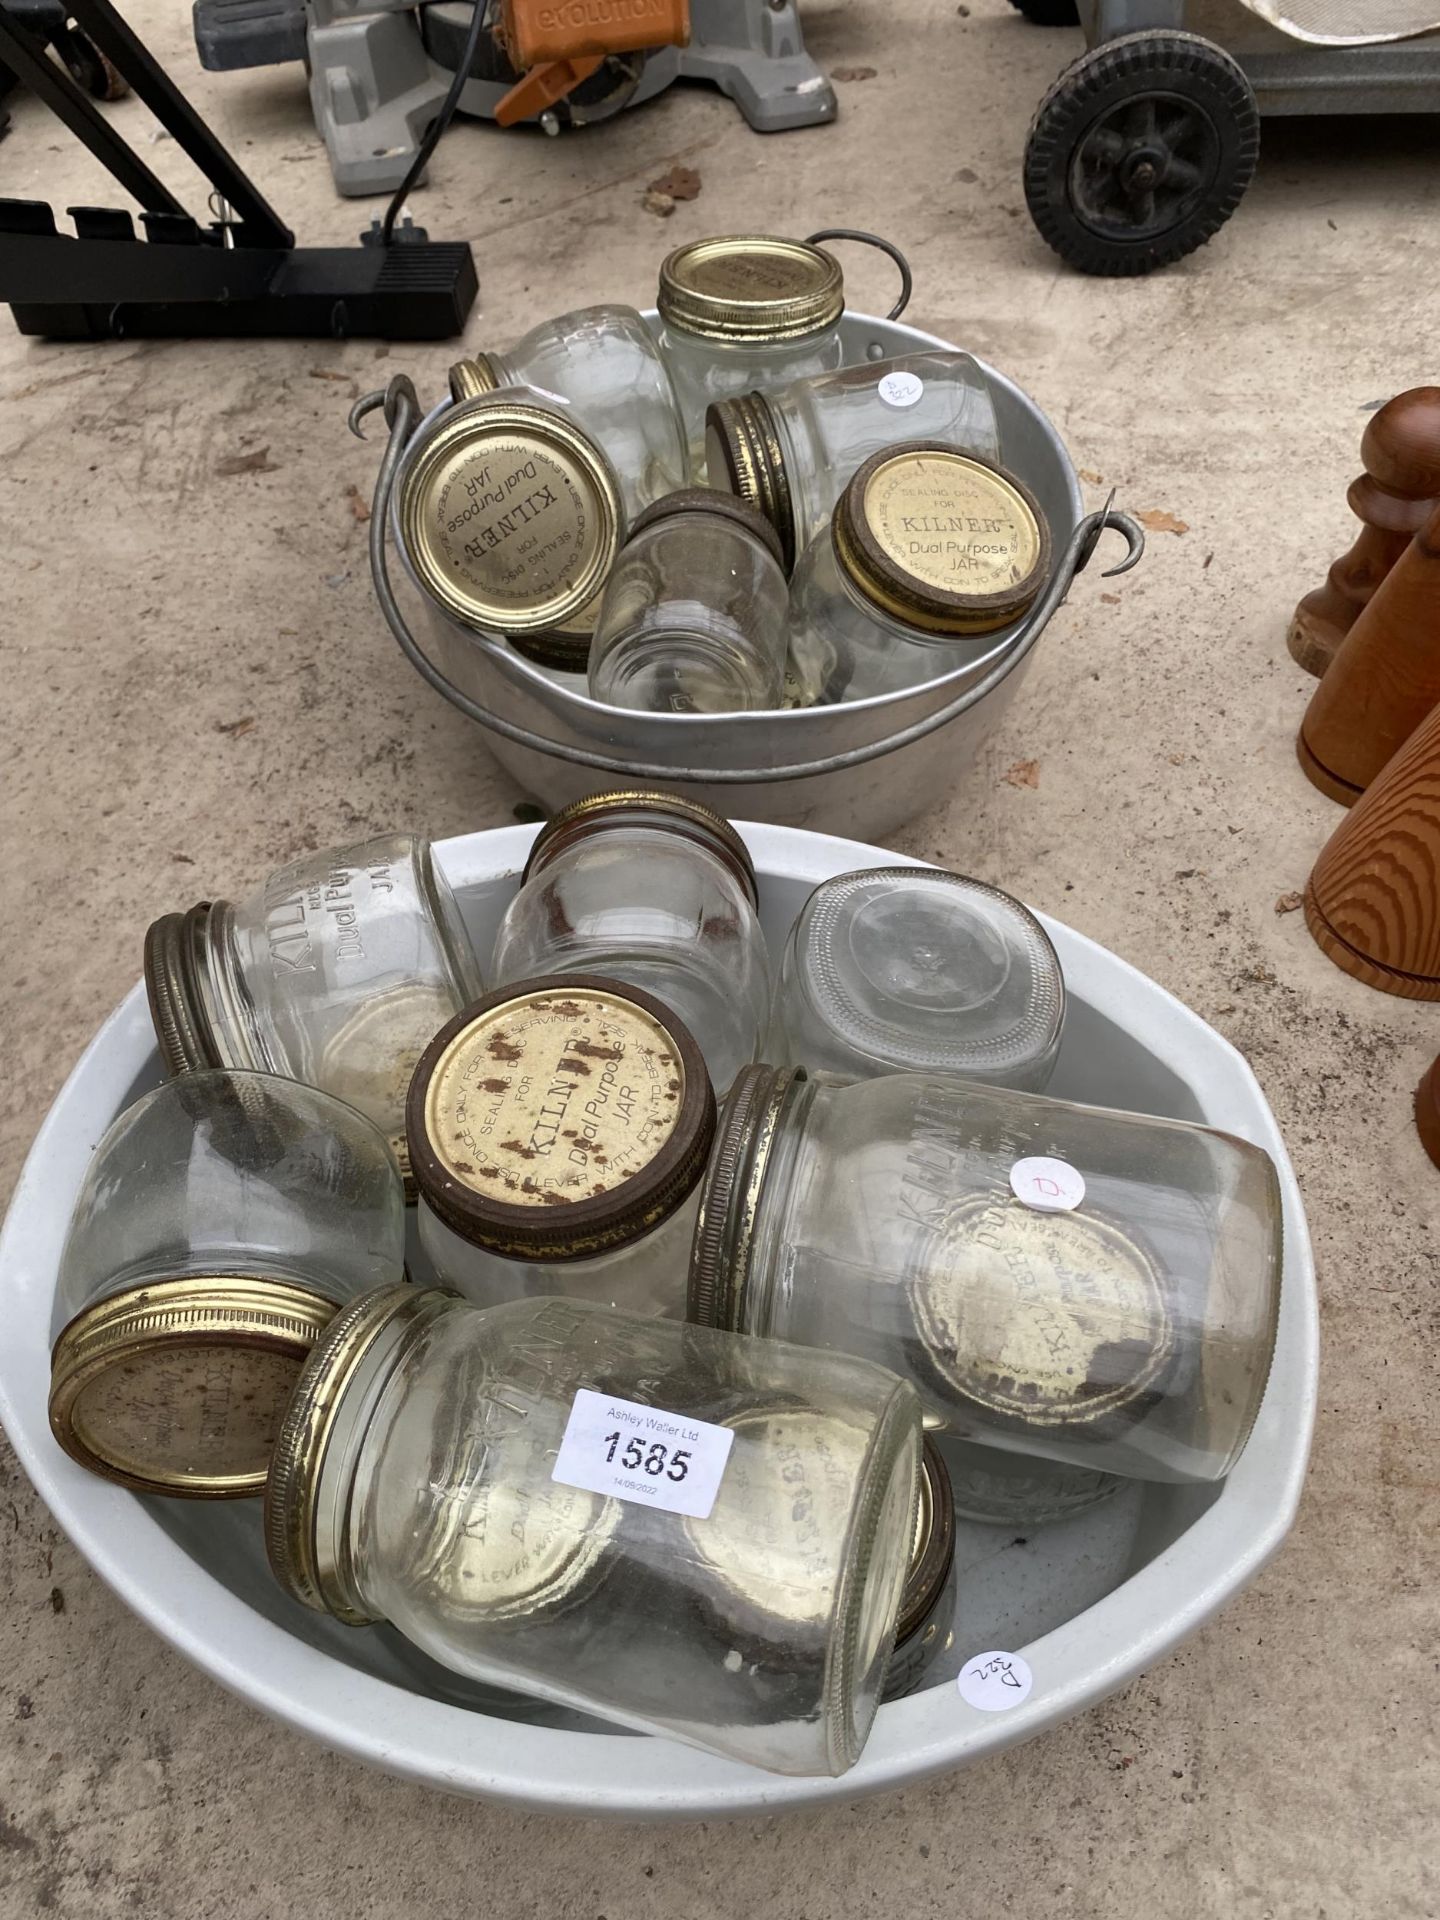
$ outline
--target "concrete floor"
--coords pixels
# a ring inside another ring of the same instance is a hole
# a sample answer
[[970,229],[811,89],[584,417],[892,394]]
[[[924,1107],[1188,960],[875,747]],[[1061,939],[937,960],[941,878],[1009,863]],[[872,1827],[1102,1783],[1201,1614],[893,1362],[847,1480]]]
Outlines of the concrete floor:
[[[810,45],[827,66],[877,69],[844,87],[837,127],[760,141],[718,95],[685,89],[590,134],[556,141],[459,126],[414,207],[436,235],[474,241],[483,287],[467,342],[502,345],[538,316],[598,298],[647,299],[662,251],[706,231],[855,224],[893,233],[916,262],[915,321],[998,362],[1054,415],[1093,488],[1183,520],[1123,582],[1081,581],[1000,735],[896,844],[997,881],[1116,949],[1189,1002],[1249,1054],[1286,1132],[1307,1197],[1320,1265],[1326,1358],[1313,1475],[1293,1541],[1252,1590],[1172,1660],[1099,1709],[979,1770],[819,1817],[667,1830],[605,1830],[457,1802],[376,1776],[302,1743],[193,1672],[112,1598],[54,1526],[8,1453],[0,1459],[0,1914],[368,1917],[458,1911],[665,1920],[742,1913],[822,1920],[862,1914],[1211,1917],[1435,1915],[1439,1478],[1436,1176],[1411,1133],[1409,1094],[1440,1039],[1433,1012],[1367,991],[1331,968],[1277,898],[1298,888],[1338,814],[1299,775],[1291,740],[1311,686],[1282,645],[1289,609],[1351,535],[1343,497],[1368,409],[1402,387],[1433,379],[1434,288],[1440,281],[1440,130],[1426,121],[1271,127],[1253,192],[1221,239],[1182,268],[1141,284],[1087,282],[1057,268],[1025,217],[1018,172],[1029,113],[1078,37],[1029,29],[1002,0],[808,6]],[[452,351],[323,344],[42,346],[0,323],[0,490],[5,526],[4,824],[8,857],[0,1171],[8,1189],[40,1117],[98,1022],[137,975],[143,927],[158,910],[246,888],[288,856],[394,822],[446,832],[507,822],[518,799],[469,725],[421,687],[374,612],[351,488],[369,491],[379,450],[345,433],[348,398],[406,367],[433,397]],[[307,241],[348,241],[371,209],[334,198],[299,72],[201,75],[184,6],[134,0],[133,19]],[[23,97],[0,153],[0,192],[67,204],[116,198],[53,120]],[[645,184],[678,160],[702,172],[703,193],[664,223],[640,207]],[[160,172],[188,191],[190,170],[133,99],[111,113]],[[888,304],[887,269],[855,256],[853,301]],[[222,460],[266,447],[271,470],[221,477]]]

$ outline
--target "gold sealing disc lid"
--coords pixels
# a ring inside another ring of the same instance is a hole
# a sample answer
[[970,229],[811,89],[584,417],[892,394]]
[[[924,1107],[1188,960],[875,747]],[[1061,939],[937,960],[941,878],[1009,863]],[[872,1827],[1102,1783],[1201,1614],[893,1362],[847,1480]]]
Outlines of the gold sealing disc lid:
[[979,1196],[951,1204],[910,1287],[915,1324],[930,1365],[945,1381],[947,1392],[996,1427],[1015,1432],[1059,1434],[1084,1430],[1098,1438],[1118,1434],[1155,1404],[1181,1356],[1178,1335],[1164,1278],[1148,1251],[1120,1225],[1088,1207],[1068,1212],[1041,1212]]
[[472,399],[483,397],[499,389],[502,382],[491,356],[482,353],[463,359],[453,364],[449,371],[448,383],[453,402],[459,404]]
[[711,487],[726,489],[764,517],[778,536],[781,562],[788,575],[796,560],[796,530],[792,496],[781,442],[772,411],[763,394],[757,391],[710,404],[706,414],[706,465]]
[[601,449],[566,416],[530,402],[499,397],[476,399],[445,413],[407,459],[398,490],[401,540],[422,587],[454,618],[471,627],[520,635],[571,627],[600,591],[616,556],[623,516],[616,477]]
[[949,1577],[955,1550],[955,1522],[951,1483],[945,1463],[933,1441],[927,1436],[923,1441],[917,1505],[910,1563],[901,1597],[896,1633],[897,1648],[926,1624]]
[[839,262],[825,250],[797,240],[751,235],[714,237],[693,242],[672,252],[661,265],[657,305],[662,321],[682,331],[717,340],[761,341],[800,338],[836,325],[844,310],[843,274]]
[[746,891],[753,905],[758,905],[758,883],[749,851],[733,824],[699,802],[681,796],[648,790],[616,790],[585,796],[556,812],[540,829],[532,845],[522,876],[523,885],[557,856],[583,838],[612,829],[641,825],[671,832],[700,844],[719,857]]
[[714,1148],[703,1185],[691,1251],[687,1317],[690,1322],[733,1331],[744,1331],[744,1299],[750,1272],[760,1200],[783,1115],[793,1091],[807,1079],[805,1069],[754,1064],[741,1069],[727,1095],[717,1125]]
[[144,947],[144,975],[148,1001],[162,1065],[169,1076],[215,1068],[225,1065],[207,1012],[201,981],[210,919],[218,903],[199,902],[184,913],[170,913],[154,921],[146,932]]
[[467,1241],[512,1259],[561,1261],[588,1257],[641,1238],[681,1207],[703,1174],[716,1120],[713,1094],[699,1046],[673,1013],[651,995],[602,977],[573,974],[518,983],[487,995],[444,1027],[421,1058],[409,1091],[407,1129],[418,1192],[446,1225]]
[[1020,618],[1038,596],[1050,573],[1051,535],[1039,505],[1021,481],[990,462],[957,452],[942,442],[917,442],[881,451],[859,466],[836,506],[832,522],[833,547],[842,572],[878,609],[907,625],[942,634],[981,635],[994,632]]
[[341,1484],[347,1464],[353,1471],[354,1452],[336,1441],[360,1429],[413,1336],[460,1301],[449,1290],[400,1284],[369,1292],[336,1315],[296,1379],[277,1434],[265,1497],[264,1526],[267,1556],[280,1586],[300,1602],[355,1626],[371,1622],[355,1583],[349,1552],[349,1485]]
[[118,1293],[82,1311],[64,1328],[53,1349],[49,1417],[56,1439],[70,1456],[89,1470],[139,1492],[205,1498],[249,1496],[261,1492],[288,1397],[316,1339],[336,1313],[336,1304],[303,1287],[264,1278],[233,1275],[168,1280]]

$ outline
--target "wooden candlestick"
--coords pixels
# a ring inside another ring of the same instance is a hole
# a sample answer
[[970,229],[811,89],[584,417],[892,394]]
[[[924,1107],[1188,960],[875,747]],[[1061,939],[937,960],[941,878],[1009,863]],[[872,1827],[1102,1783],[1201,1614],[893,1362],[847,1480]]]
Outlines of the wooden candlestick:
[[1331,566],[1326,584],[1307,595],[1298,605],[1286,640],[1292,656],[1306,670],[1323,677],[1355,620],[1440,499],[1440,386],[1415,388],[1396,397],[1372,417],[1362,438],[1361,454],[1366,470],[1350,487],[1347,499],[1363,526],[1353,546]]
[[1321,791],[1347,805],[1355,801],[1440,699],[1440,510],[1438,506],[1357,618],[1310,701],[1298,734],[1297,751],[1306,775]]
[[1305,891],[1305,915],[1310,932],[1327,957],[1352,976],[1383,991],[1416,1000],[1440,1000],[1440,709],[1437,705],[1346,816],[1320,854]]

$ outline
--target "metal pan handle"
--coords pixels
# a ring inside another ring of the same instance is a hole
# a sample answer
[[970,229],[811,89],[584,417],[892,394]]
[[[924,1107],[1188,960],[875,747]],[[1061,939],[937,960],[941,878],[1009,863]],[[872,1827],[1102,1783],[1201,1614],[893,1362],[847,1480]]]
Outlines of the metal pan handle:
[[871,246],[885,253],[896,265],[900,274],[901,288],[899,298],[886,317],[892,321],[898,319],[909,305],[913,289],[913,274],[907,258],[896,245],[882,237],[864,230],[838,228],[822,230],[807,237],[806,245],[816,245],[829,240],[848,240]]
[[630,786],[642,782],[697,785],[746,785],[797,780],[837,772],[876,759],[928,736],[994,689],[1028,651],[1064,599],[1075,576],[1087,563],[1106,528],[1120,532],[1129,544],[1126,558],[1106,572],[1105,578],[1130,570],[1144,553],[1144,534],[1133,518],[1109,505],[1079,521],[1046,589],[1032,609],[1025,641],[947,705],[882,740],[822,758],[770,768],[687,768],[611,756],[556,741],[495,715],[456,686],[428,657],[411,632],[395,597],[389,570],[386,532],[395,480],[408,443],[422,415],[412,382],[401,374],[386,391],[369,394],[356,402],[350,417],[351,429],[363,437],[360,423],[369,412],[383,408],[391,433],[376,481],[369,532],[369,556],[376,595],[389,627],[411,665],[434,690],[481,727],[531,751],[615,777]]

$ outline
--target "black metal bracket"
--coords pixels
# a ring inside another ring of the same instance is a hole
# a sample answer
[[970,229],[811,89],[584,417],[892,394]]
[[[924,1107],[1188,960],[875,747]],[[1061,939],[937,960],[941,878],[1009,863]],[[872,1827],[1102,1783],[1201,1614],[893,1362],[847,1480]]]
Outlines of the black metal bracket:
[[108,0],[69,0],[69,11],[210,182],[226,216],[202,228],[91,101],[0,0],[0,58],[59,116],[142,207],[143,241],[126,210],[71,207],[74,234],[61,233],[48,203],[0,199],[0,301],[9,303],[20,332],[67,340],[133,337],[376,337],[394,340],[444,339],[459,334],[479,291],[473,256],[467,243],[431,243],[421,229],[402,225],[389,246],[374,245],[375,229],[355,248],[304,248]]

